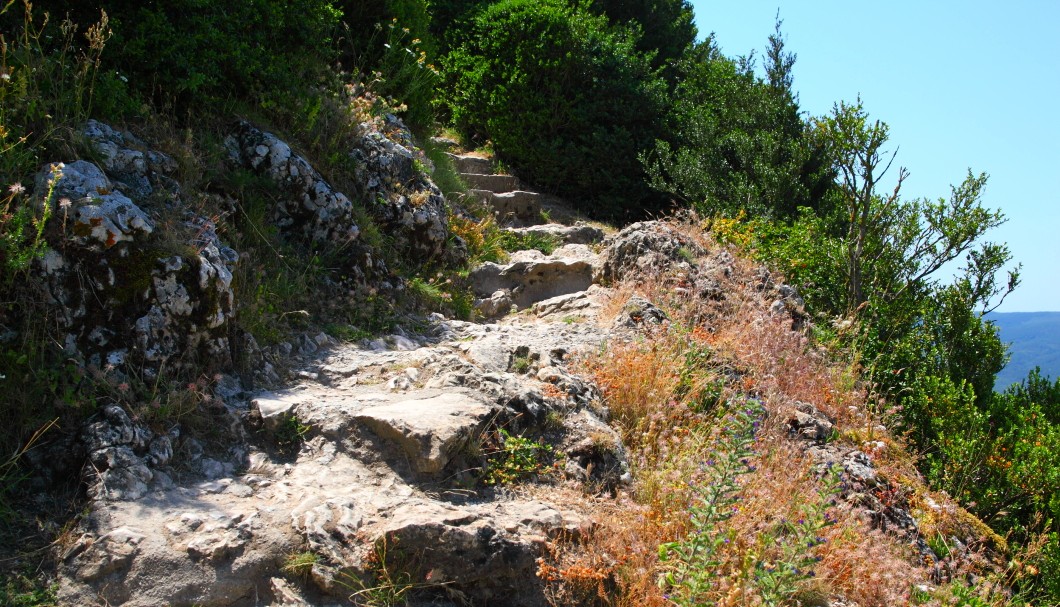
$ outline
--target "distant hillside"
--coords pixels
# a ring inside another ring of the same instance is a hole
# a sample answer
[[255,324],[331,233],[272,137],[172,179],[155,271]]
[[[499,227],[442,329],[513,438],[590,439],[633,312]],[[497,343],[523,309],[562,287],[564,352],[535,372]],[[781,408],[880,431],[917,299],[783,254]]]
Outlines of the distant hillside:
[[994,388],[999,391],[1026,378],[1028,372],[1036,366],[1041,367],[1042,374],[1054,379],[1060,376],[1060,312],[1022,312],[1018,313],[992,313],[987,316],[999,326],[1002,341],[1010,345],[1011,361],[999,374]]

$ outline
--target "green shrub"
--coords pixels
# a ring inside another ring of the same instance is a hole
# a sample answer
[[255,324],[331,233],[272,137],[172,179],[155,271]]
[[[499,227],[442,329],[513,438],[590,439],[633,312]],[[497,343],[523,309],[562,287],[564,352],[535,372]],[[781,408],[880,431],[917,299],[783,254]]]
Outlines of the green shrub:
[[239,2],[216,2],[212,0],[174,0],[147,3],[136,0],[39,0],[34,4],[56,16],[69,14],[75,21],[90,22],[98,17],[102,8],[110,15],[115,38],[103,57],[105,70],[118,70],[136,90],[155,100],[175,104],[178,109],[199,108],[232,98],[248,98],[272,94],[277,89],[288,89],[317,79],[333,58],[333,37],[339,22],[339,13],[329,0],[246,0]]
[[488,485],[509,485],[541,475],[550,469],[548,462],[554,455],[552,447],[544,443],[534,441],[526,437],[515,436],[500,428],[498,432],[499,448],[491,456],[485,470],[484,482]]
[[635,50],[635,38],[627,31],[611,29],[605,18],[571,7],[561,0],[509,0],[490,6],[478,14],[464,44],[446,57],[444,68],[450,94],[447,103],[455,125],[469,141],[491,141],[499,158],[534,185],[568,196],[574,204],[595,215],[638,215],[662,206],[647,187],[637,156],[660,136],[664,83],[651,71],[648,59]]

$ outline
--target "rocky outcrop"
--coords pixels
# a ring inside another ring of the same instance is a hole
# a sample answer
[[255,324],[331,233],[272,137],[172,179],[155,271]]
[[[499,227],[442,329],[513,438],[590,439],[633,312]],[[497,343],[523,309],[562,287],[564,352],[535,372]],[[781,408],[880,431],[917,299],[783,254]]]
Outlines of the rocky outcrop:
[[397,247],[411,255],[414,260],[427,261],[441,257],[446,252],[449,236],[447,203],[441,192],[427,174],[434,169],[422,151],[415,147],[411,131],[397,118],[389,114],[383,117],[381,124],[367,123],[361,125],[362,134],[350,154],[355,163],[355,172],[361,189],[365,207],[394,240]]
[[[53,224],[58,226],[58,234],[35,268],[63,333],[63,344],[70,356],[79,357],[97,368],[121,366],[130,357],[140,364],[149,379],[164,364],[224,364],[229,354],[227,323],[235,312],[231,276],[239,255],[221,242],[211,221],[187,212],[177,224],[182,234],[159,234],[154,219],[122,192],[99,167],[85,160],[48,166],[36,177],[36,199],[53,207]],[[146,164],[114,162],[110,164],[142,173],[123,173],[126,180],[150,185]],[[114,152],[114,158],[139,158],[120,148]]]
[[239,121],[225,141],[230,157],[236,164],[270,179],[278,186],[281,197],[273,209],[274,222],[282,230],[299,236],[308,242],[327,242],[346,243],[357,239],[361,230],[354,221],[353,204],[345,194],[336,190],[313,168],[305,157],[294,152],[289,145],[271,133],[261,130],[246,121]]
[[163,153],[149,148],[147,144],[129,132],[120,131],[106,124],[90,119],[86,124],[81,133],[98,157],[102,168],[114,181],[116,187],[135,200],[141,201],[153,195],[163,194],[162,198],[175,199],[180,187],[172,177],[178,167],[174,159]]
[[515,252],[505,264],[487,262],[472,271],[469,277],[473,292],[481,299],[475,303],[480,312],[487,317],[508,312],[512,306],[523,309],[541,301],[555,297],[584,291],[592,285],[599,270],[597,256],[584,245],[566,245],[547,255],[535,250]]
[[[606,293],[596,287],[542,302],[537,314],[484,325],[432,317],[430,330],[337,347],[328,339],[304,359],[301,384],[251,397],[231,390],[226,409],[241,416],[253,432],[246,438],[232,433],[228,449],[198,446],[197,459],[189,458],[190,438],[171,434],[160,436],[131,420],[118,406],[105,409],[84,434],[84,442],[96,465],[85,473],[94,486],[94,506],[81,528],[81,536],[63,557],[60,596],[68,604],[150,605],[164,603],[239,605],[262,599],[324,605],[378,584],[379,567],[387,566],[416,577],[420,593],[446,595],[474,605],[498,604],[535,607],[547,605],[536,563],[548,538],[579,533],[588,522],[567,505],[481,486],[483,472],[498,455],[490,450],[500,429],[551,445],[557,461],[546,482],[611,492],[630,480],[625,451],[617,434],[606,424],[596,388],[567,367],[576,352],[597,350],[612,331],[590,322],[566,323],[567,313],[600,311]],[[303,553],[314,556],[303,578],[294,578],[281,569],[289,555]]]
[[665,274],[673,269],[678,268],[687,272],[692,270],[695,259],[705,255],[706,251],[700,245],[665,222],[639,222],[628,226],[606,241],[601,255],[603,259],[601,274],[605,279],[618,282],[634,274],[649,276]]

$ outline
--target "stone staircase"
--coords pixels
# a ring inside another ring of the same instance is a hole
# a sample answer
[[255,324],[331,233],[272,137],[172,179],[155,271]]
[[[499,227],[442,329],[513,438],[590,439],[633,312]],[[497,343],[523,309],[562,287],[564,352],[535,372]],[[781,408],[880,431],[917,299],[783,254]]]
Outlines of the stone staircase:
[[541,215],[542,207],[542,196],[536,192],[520,189],[519,179],[514,176],[495,174],[491,162],[487,159],[472,155],[462,155],[450,154],[456,168],[469,188],[468,194],[478,201],[493,210],[500,224],[514,227],[540,224],[544,222]]
[[[475,308],[486,318],[501,316],[511,311],[526,309],[541,301],[587,290],[599,277],[600,264],[591,246],[602,241],[605,234],[601,229],[574,220],[570,212],[552,198],[521,187],[518,177],[495,173],[489,160],[477,156],[451,154],[454,165],[469,187],[468,194],[493,212],[500,226],[523,242],[535,239],[560,245],[548,255],[537,250],[514,251],[506,263],[486,262],[471,272],[472,288],[478,298]],[[568,223],[554,223],[546,221],[554,216],[566,219]]]

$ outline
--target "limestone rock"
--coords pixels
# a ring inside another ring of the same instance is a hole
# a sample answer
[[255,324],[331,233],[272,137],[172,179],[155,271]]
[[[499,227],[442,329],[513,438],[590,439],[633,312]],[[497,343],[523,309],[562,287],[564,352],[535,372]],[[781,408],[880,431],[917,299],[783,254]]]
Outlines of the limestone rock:
[[478,156],[465,154],[461,155],[455,154],[448,154],[455,168],[459,173],[471,174],[488,175],[493,173],[492,164],[489,159]]
[[360,231],[353,218],[353,204],[345,194],[334,189],[310,164],[304,157],[293,151],[289,145],[271,133],[258,129],[248,122],[239,121],[224,142],[233,161],[273,180],[281,189],[283,199],[274,209],[275,222],[282,230],[297,234],[309,241],[346,243],[357,239]]
[[691,269],[690,261],[707,253],[702,247],[664,222],[652,221],[634,223],[607,240],[603,254],[602,277],[614,281],[619,281],[634,273],[642,275],[658,275],[679,266],[685,269]]
[[417,472],[431,474],[440,472],[454,455],[482,426],[492,411],[490,407],[464,394],[452,392],[438,394],[426,393],[407,400],[365,408],[356,418],[382,437],[400,446],[410,459],[412,466]]
[[380,541],[385,541],[389,550],[400,549],[426,564],[416,577],[440,584],[450,584],[464,592],[477,604],[503,604],[515,607],[536,607],[548,604],[536,580],[536,560],[542,553],[544,542],[550,532],[563,530],[565,521],[560,512],[546,505],[532,502],[500,508],[488,518],[476,511],[437,504],[410,504],[395,511],[382,531]]
[[227,323],[234,312],[233,269],[240,256],[220,241],[213,222],[190,214],[181,228],[190,234],[187,245],[162,245],[151,217],[126,196],[115,190],[108,176],[93,163],[78,161],[65,165],[54,163],[37,176],[35,196],[42,201],[52,192],[50,201],[62,217],[59,239],[34,268],[64,333],[63,343],[71,355],[97,367],[120,367],[130,356],[143,366],[149,379],[166,360],[223,365],[228,359]]
[[477,296],[486,298],[501,290],[509,292],[513,304],[522,309],[544,300],[563,295],[584,291],[592,285],[597,270],[595,255],[583,245],[567,245],[546,256],[537,250],[519,251],[513,254],[506,264],[487,262],[472,271],[470,275],[471,286]]
[[176,171],[177,163],[166,154],[147,148],[146,144],[130,133],[120,131],[108,125],[95,120],[89,120],[80,132],[100,158],[104,171],[116,181],[119,188],[136,200],[142,200],[164,188],[175,194],[179,186],[168,175]]
[[593,244],[603,241],[605,234],[601,229],[582,223],[573,225],[549,224],[537,225],[519,228],[509,228],[508,231],[521,236],[552,238],[563,244]]
[[487,190],[473,189],[467,192],[492,210],[498,221],[501,225],[514,226],[526,226],[544,223],[541,216],[542,204],[542,197],[539,193],[518,190],[498,193]]

